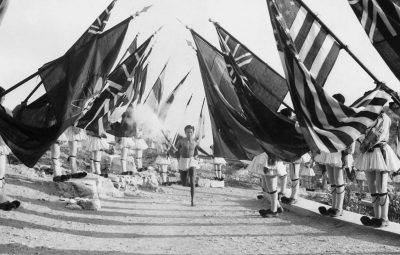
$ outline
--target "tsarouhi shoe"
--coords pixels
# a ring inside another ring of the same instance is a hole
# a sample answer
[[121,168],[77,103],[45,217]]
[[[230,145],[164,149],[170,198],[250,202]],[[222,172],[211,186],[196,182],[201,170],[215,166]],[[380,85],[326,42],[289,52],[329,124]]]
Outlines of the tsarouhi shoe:
[[17,200],[15,200],[11,202],[9,201],[5,201],[7,202],[0,203],[0,209],[6,211],[12,211],[10,210],[19,208],[20,204],[21,203]]
[[83,178],[87,176],[87,173],[85,172],[76,172],[78,173],[73,173],[69,176],[71,176],[71,178],[77,178],[75,179]]
[[71,178],[70,175],[62,175],[58,176],[54,176],[53,179],[54,182],[64,182],[70,179]]
[[362,216],[360,219],[361,223],[366,226],[372,226],[373,224],[373,223],[370,217],[366,216]]
[[284,211],[285,210],[281,207],[278,207],[277,209],[277,213],[283,213]]
[[334,209],[332,208],[326,209],[326,207],[322,206],[318,208],[318,212],[319,211],[321,215],[330,215],[333,211]]
[[260,212],[260,215],[265,218],[269,218],[278,217],[278,212],[273,212],[269,209],[267,210],[265,210],[262,215]]
[[298,200],[290,197],[290,198],[284,196],[281,198],[281,202],[289,205],[295,204],[297,201]]

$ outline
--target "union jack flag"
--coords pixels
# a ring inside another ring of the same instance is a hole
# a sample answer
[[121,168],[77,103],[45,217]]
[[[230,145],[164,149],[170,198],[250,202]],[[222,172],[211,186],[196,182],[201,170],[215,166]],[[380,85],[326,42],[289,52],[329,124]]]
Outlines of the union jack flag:
[[100,135],[105,134],[106,126],[108,124],[108,120],[111,113],[118,105],[117,104],[125,95],[129,88],[133,86],[135,71],[138,64],[145,54],[145,52],[153,36],[152,35],[131,55],[127,58],[118,66],[114,70],[108,77],[108,87],[105,88],[95,100],[92,107],[90,109],[79,121],[77,125],[80,128],[89,130]]
[[115,4],[117,0],[113,0],[107,7],[96,19],[85,32],[74,44],[70,49],[70,50],[74,49],[78,49],[84,45],[84,44],[93,39],[94,36],[103,32],[107,23],[108,20],[111,14],[111,11]]
[[250,77],[252,81],[248,84],[260,101],[266,106],[273,111],[277,111],[278,110],[288,91],[286,80],[268,65],[265,63],[232,35],[217,23],[214,24],[218,33],[232,54],[237,64],[246,77]]

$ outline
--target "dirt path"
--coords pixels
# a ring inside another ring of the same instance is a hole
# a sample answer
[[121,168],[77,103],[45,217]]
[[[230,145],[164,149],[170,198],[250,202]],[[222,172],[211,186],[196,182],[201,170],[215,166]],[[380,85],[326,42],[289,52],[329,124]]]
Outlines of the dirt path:
[[279,218],[265,219],[258,216],[258,211],[262,206],[262,201],[255,200],[256,190],[234,188],[216,189],[197,188],[196,207],[189,207],[189,193],[188,188],[177,186],[164,188],[165,193],[143,193],[140,197],[121,199],[114,198],[102,201],[102,210],[98,212],[67,210],[57,197],[45,193],[41,187],[36,188],[35,181],[21,180],[11,178],[7,188],[24,202],[21,210],[10,212],[0,211],[0,254],[338,254],[400,254],[400,239],[392,236],[384,236],[369,232],[367,228],[350,227],[325,221],[321,217],[309,218],[286,212]]

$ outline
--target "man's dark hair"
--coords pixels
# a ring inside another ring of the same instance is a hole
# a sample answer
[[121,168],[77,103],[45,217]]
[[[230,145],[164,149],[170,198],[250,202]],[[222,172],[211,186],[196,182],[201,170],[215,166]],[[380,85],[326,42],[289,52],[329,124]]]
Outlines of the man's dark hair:
[[342,94],[338,93],[336,95],[335,93],[332,97],[334,98],[339,102],[343,104],[345,103],[345,98]]
[[186,133],[186,130],[191,129],[194,131],[195,130],[194,126],[190,125],[186,125],[188,126],[185,126],[184,130]]
[[0,87],[0,95],[4,93],[5,91],[6,90],[2,87]]

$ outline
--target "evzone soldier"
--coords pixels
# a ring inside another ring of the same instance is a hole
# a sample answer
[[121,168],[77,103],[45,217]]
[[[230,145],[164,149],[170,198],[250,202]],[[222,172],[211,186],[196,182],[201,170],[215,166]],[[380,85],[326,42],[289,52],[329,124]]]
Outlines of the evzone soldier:
[[121,131],[124,131],[119,134],[115,134],[117,141],[118,146],[121,151],[120,159],[121,161],[122,175],[127,175],[125,174],[132,175],[136,170],[135,164],[132,169],[128,169],[127,159],[131,151],[135,146],[135,143],[133,138],[135,130],[134,127],[135,126],[133,118],[133,108],[128,106],[127,111],[123,113],[121,123]]
[[[291,181],[291,193],[290,197],[286,197],[285,194],[287,178],[287,174],[282,177],[281,176],[282,188],[281,190],[282,196],[280,200],[283,203],[291,205],[297,202],[299,186],[300,186],[300,180],[299,182],[300,174],[300,167],[301,159],[300,159],[293,162],[286,162],[287,166],[289,169]],[[296,121],[296,117],[294,116],[293,115],[291,109],[287,108],[285,108],[280,111],[280,113],[291,120]],[[298,128],[298,122],[296,122],[296,129],[300,134],[301,132]]]
[[159,153],[155,161],[155,163],[158,167],[158,170],[160,174],[163,186],[170,186],[171,184],[172,183],[168,182],[168,166],[170,166],[171,162],[170,158],[167,152],[167,145],[165,144],[159,144],[158,147]]
[[[20,206],[20,202],[17,200],[10,200],[10,198],[6,196],[5,185],[6,185],[5,180],[5,175],[7,163],[7,156],[11,152],[9,148],[0,135],[0,210],[11,211],[12,209],[16,209]],[[5,99],[4,95],[3,97],[0,98],[0,111],[7,114],[12,115],[12,113],[2,105]],[[0,87],[0,94],[4,94],[5,90],[4,88]]]
[[[76,160],[77,151],[78,143],[84,141],[87,137],[85,131],[79,128],[73,127],[69,127],[57,140],[50,148],[53,172],[53,182],[63,182],[68,180],[71,178],[83,178],[87,176],[87,172],[78,172]],[[63,174],[62,172],[60,158],[59,160],[60,154],[60,146],[68,141],[70,156],[69,154],[68,160],[70,163],[71,170],[71,174]]]
[[263,173],[261,177],[261,184],[264,192],[268,193],[268,195],[270,202],[270,209],[263,209],[259,210],[259,214],[263,217],[278,217],[278,213],[282,213],[283,210],[279,203],[278,198],[278,190],[277,192],[278,184],[278,176],[286,175],[286,168],[282,161],[276,159],[269,154],[267,158],[266,156],[263,161],[262,159],[259,163],[263,170]]
[[389,205],[389,198],[387,190],[387,186],[389,174],[398,171],[400,168],[400,161],[390,146],[388,145],[391,120],[387,114],[382,111],[375,123],[365,132],[365,137],[361,137],[360,151],[363,153],[355,160],[355,166],[357,170],[365,171],[369,191],[371,194],[374,211],[374,217],[362,216],[360,220],[365,226],[380,227],[386,227],[389,223],[388,215]]
[[[322,206],[318,208],[319,212],[323,215],[328,215],[334,217],[342,216],[343,212],[343,205],[345,193],[345,187],[343,173],[343,169],[349,166],[352,162],[352,155],[354,152],[354,143],[343,151],[330,153],[322,152],[315,156],[314,160],[318,163],[325,166],[327,171],[328,176],[331,187],[332,201],[332,207],[328,209],[326,207]],[[339,94],[332,95],[336,100],[342,104],[346,103],[343,95]]]

